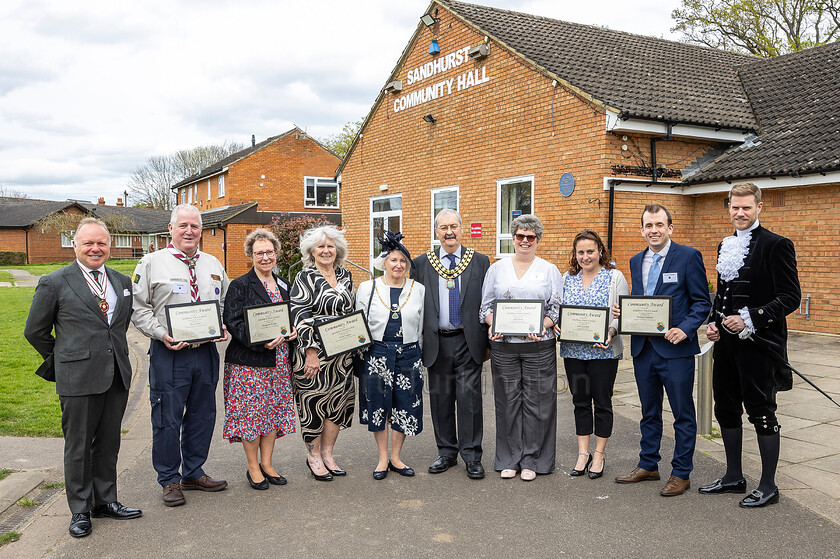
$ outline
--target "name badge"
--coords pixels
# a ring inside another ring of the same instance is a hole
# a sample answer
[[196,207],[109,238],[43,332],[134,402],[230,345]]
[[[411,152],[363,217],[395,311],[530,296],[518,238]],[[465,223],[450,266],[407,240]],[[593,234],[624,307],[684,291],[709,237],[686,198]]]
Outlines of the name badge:
[[130,296],[133,294],[128,289],[124,289],[123,297],[124,296]]
[[172,289],[172,293],[180,294],[184,294],[189,293],[188,287],[186,283],[177,283],[173,285]]
[[663,283],[678,283],[678,274],[676,273],[667,273],[663,274]]
[[339,293],[344,293],[344,292],[346,289],[342,282],[338,282],[335,287],[334,289]]
[[279,280],[277,281],[278,285],[281,289],[288,290],[288,284],[282,280]]

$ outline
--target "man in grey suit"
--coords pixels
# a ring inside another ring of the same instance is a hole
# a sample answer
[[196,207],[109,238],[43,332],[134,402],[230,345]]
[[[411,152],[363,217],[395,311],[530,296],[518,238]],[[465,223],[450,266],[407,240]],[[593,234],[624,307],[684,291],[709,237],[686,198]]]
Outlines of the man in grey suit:
[[76,262],[40,278],[25,327],[25,337],[45,360],[36,372],[40,376],[55,383],[62,411],[62,429],[65,441],[64,468],[66,495],[72,515],[69,531],[72,537],[85,537],[91,533],[90,516],[129,519],[141,516],[141,510],[125,507],[116,500],[117,457],[120,445],[120,430],[131,380],[131,371],[126,333],[132,311],[132,292],[129,277],[104,266],[110,255],[111,238],[105,223],[93,218],[85,218],[80,222],[73,240]]
[[462,222],[460,214],[453,209],[444,209],[435,218],[435,233],[441,243],[440,250],[431,250],[413,259],[417,280],[426,287],[423,333],[423,363],[428,369],[428,381],[432,421],[439,455],[429,468],[431,474],[441,473],[456,464],[458,452],[465,461],[467,474],[470,479],[482,479],[485,474],[481,461],[482,456],[483,420],[481,382],[482,363],[488,358],[488,345],[487,327],[479,319],[483,280],[489,267],[489,257],[461,246]]

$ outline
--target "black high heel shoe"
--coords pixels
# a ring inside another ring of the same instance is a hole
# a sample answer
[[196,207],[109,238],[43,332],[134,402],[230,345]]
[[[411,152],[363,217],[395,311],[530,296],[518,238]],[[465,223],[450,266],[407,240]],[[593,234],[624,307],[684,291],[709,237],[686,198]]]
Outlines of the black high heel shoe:
[[[585,474],[589,468],[592,462],[593,458],[591,453],[588,454],[588,459],[583,469],[580,470],[576,469],[571,470],[569,474],[570,476],[575,477],[581,476]],[[586,454],[578,452],[579,455],[584,455]]]
[[346,476],[347,472],[339,467],[335,469],[333,469],[329,468],[325,463],[325,468],[328,470],[331,475],[336,476]]
[[250,475],[250,472],[246,470],[246,476],[251,488],[255,490],[266,490],[270,487],[267,478],[259,482],[254,482]]
[[[587,476],[591,479],[596,479],[602,477],[605,467],[606,462],[604,453],[600,451],[595,450],[594,452],[601,453],[604,458],[602,466],[601,471],[597,472],[592,471],[591,465]],[[590,463],[591,461],[591,455],[590,457]]]
[[261,472],[269,483],[275,485],[284,485],[288,482],[282,475],[272,476],[267,473],[263,468],[260,463],[260,470]]
[[333,477],[331,474],[319,475],[315,473],[308,461],[306,458],[305,462],[311,473],[316,480],[321,481],[332,481]]

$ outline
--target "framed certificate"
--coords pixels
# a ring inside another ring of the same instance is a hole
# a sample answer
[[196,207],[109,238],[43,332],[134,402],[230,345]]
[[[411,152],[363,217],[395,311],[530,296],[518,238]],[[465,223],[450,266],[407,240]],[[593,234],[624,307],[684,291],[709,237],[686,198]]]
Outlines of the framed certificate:
[[372,344],[372,337],[363,313],[359,310],[344,316],[319,322],[314,325],[316,333],[320,339],[327,358],[332,358],[350,351],[364,348]]
[[213,299],[212,301],[177,304],[165,305],[168,334],[178,342],[198,343],[220,338],[223,334],[219,302]]
[[671,296],[619,296],[620,315],[618,331],[623,334],[628,334],[650,336],[664,336],[671,327],[672,309]]
[[594,344],[605,342],[611,317],[611,310],[607,307],[577,306],[561,305],[559,323],[561,331],[558,341]]
[[511,336],[525,336],[529,334],[542,335],[545,301],[534,299],[526,299],[512,300],[498,299],[494,301],[492,335],[500,334]]
[[249,345],[263,344],[272,341],[278,337],[285,337],[291,334],[292,328],[290,323],[289,302],[276,303],[246,307],[244,313]]

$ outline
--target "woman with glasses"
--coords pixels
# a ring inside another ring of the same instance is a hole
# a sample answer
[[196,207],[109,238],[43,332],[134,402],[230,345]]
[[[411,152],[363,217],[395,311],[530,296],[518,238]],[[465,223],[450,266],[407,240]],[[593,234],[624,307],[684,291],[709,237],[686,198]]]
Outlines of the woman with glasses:
[[[491,363],[496,413],[496,447],[495,468],[504,479],[514,478],[519,471],[522,480],[531,481],[539,474],[550,474],[555,468],[557,381],[555,343],[553,327],[559,318],[559,309],[562,298],[562,277],[556,266],[536,256],[536,251],[543,232],[542,222],[534,215],[526,214],[515,218],[511,224],[514,252],[511,257],[498,261],[490,267],[484,281],[480,318],[490,326]],[[542,324],[527,336],[494,334],[494,300],[539,300],[545,303]]]
[[289,342],[297,337],[295,330],[262,344],[250,344],[245,318],[246,307],[289,301],[289,281],[273,273],[280,244],[272,233],[265,229],[256,229],[247,236],[244,245],[246,255],[252,260],[253,269],[231,282],[226,295],[224,309],[224,322],[232,338],[225,354],[224,383],[225,418],[223,436],[231,442],[241,442],[246,455],[247,467],[246,477],[252,489],[265,490],[270,485],[286,485],[286,479],[275,470],[272,464],[272,455],[276,439],[295,430],[295,414],[290,373],[290,359]]

